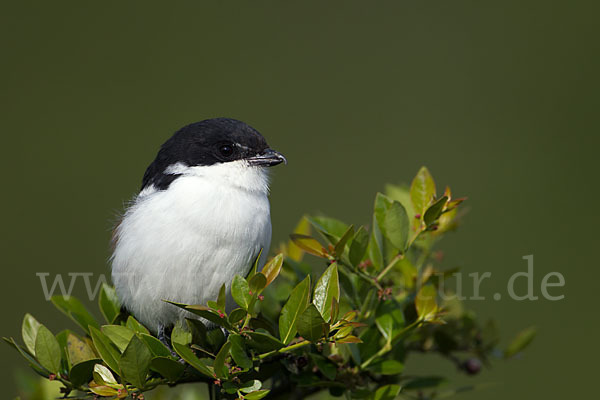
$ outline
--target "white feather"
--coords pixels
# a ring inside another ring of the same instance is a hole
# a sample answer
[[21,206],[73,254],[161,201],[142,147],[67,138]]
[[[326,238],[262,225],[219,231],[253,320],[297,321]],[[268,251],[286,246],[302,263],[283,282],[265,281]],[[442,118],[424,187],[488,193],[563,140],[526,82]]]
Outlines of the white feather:
[[[163,299],[189,304],[205,304],[210,300],[216,300],[221,285],[225,282],[228,292],[234,274],[245,276],[260,250],[264,249],[260,264],[264,264],[271,240],[270,206],[268,200],[268,176],[266,168],[249,166],[243,160],[207,166],[190,167],[180,164],[170,166],[165,172],[182,175],[172,182],[167,190],[157,190],[153,187],[144,189],[126,211],[123,219],[116,231],[114,252],[112,258],[112,277],[119,298],[124,306],[149,328],[156,332],[159,325],[170,325],[191,314],[162,301]],[[233,303],[229,294],[228,309],[232,309]]]

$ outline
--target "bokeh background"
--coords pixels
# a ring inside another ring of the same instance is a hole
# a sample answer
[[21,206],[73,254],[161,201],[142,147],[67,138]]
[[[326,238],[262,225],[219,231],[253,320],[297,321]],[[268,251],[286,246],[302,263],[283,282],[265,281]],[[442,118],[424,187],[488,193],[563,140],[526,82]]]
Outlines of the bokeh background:
[[[303,213],[322,213],[356,224],[368,223],[374,194],[388,183],[408,182],[422,164],[430,167],[440,190],[448,183],[456,194],[468,196],[469,212],[461,229],[444,241],[445,267],[460,266],[465,273],[490,271],[494,275],[481,286],[487,300],[467,302],[482,318],[496,318],[506,341],[525,326],[538,326],[538,338],[519,360],[499,361],[475,379],[459,377],[457,383],[495,382],[491,388],[462,397],[468,399],[544,398],[549,399],[587,397],[595,386],[600,328],[597,311],[598,181],[598,8],[595,1],[446,1],[420,2],[402,1],[254,2],[181,1],[133,1],[34,1],[4,2],[0,13],[2,170],[1,278],[2,335],[19,337],[22,314],[30,312],[56,332],[70,323],[44,299],[37,273],[107,272],[111,223],[138,188],[144,171],[161,143],[182,125],[209,117],[228,116],[244,120],[260,130],[273,146],[287,156],[290,164],[275,169],[271,195],[275,245],[285,239]],[[509,275],[527,268],[522,256],[534,254],[536,295],[543,275],[555,270],[565,275],[566,285],[551,292],[566,295],[563,301],[493,301],[492,293],[505,293]],[[11,348],[0,345],[2,396],[16,394],[15,373],[28,367]],[[456,375],[453,367],[442,360],[416,358],[408,371]],[[85,288],[79,281],[73,293],[85,298]]]

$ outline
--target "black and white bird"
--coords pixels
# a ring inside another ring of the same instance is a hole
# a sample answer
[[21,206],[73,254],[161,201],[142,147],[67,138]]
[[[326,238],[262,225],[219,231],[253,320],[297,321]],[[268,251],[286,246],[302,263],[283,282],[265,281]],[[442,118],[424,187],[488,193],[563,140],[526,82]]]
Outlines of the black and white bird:
[[[189,304],[205,304],[210,300],[216,300],[221,286],[225,283],[229,293],[231,280],[237,274],[245,276],[263,248],[260,265],[264,264],[271,240],[270,204],[268,199],[269,187],[269,168],[287,161],[283,155],[271,149],[258,131],[243,122],[227,118],[215,118],[184,126],[162,145],[155,159],[146,170],[140,193],[134,198],[114,232],[112,261],[112,277],[118,297],[125,308],[153,332],[160,333],[184,317],[187,312],[163,301],[168,300]],[[233,304],[229,294],[227,308],[232,308]]]

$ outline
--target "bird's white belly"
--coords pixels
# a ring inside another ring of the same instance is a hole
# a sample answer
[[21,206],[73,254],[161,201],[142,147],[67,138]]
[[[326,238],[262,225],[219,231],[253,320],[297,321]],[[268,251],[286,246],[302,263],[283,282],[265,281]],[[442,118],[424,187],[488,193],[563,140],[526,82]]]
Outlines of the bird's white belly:
[[[119,297],[124,306],[149,328],[155,331],[159,325],[171,325],[184,316],[192,316],[161,300],[168,300],[189,304],[205,304],[210,300],[216,300],[221,285],[225,282],[228,292],[234,274],[245,276],[258,253],[264,247],[261,266],[270,246],[271,232],[269,204],[266,193],[246,190],[239,187],[206,181],[191,176],[179,178],[172,183],[168,190],[140,195],[128,210],[116,233],[116,245],[112,260],[112,277]],[[231,309],[231,297],[227,303]]]

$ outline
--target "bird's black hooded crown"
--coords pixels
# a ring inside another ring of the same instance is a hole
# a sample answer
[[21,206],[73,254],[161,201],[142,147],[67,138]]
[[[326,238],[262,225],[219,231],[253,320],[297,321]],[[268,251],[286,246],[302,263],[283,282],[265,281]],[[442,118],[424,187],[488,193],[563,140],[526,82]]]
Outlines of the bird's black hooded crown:
[[162,145],[155,159],[148,167],[143,178],[142,189],[153,185],[160,190],[166,189],[180,175],[174,174],[165,174],[165,170],[170,166],[179,163],[189,166],[209,166],[214,164],[235,161],[259,154],[268,149],[268,144],[262,135],[255,129],[243,122],[228,118],[215,118],[193,123],[180,129]]

